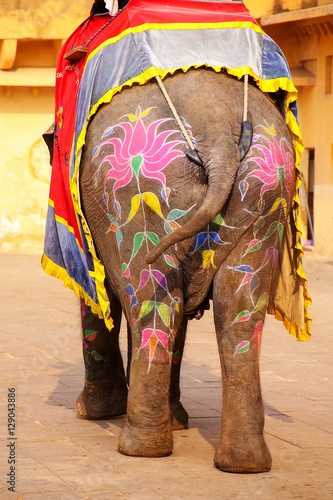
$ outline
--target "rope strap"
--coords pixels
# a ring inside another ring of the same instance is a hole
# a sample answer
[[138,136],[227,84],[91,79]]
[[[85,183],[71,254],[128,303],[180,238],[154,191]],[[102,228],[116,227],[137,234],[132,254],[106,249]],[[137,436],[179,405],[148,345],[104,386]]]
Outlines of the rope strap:
[[195,147],[184,126],[169,96],[160,76],[155,76],[156,79],[160,89],[166,100],[176,121],[182,132],[191,149],[191,150],[195,150]]

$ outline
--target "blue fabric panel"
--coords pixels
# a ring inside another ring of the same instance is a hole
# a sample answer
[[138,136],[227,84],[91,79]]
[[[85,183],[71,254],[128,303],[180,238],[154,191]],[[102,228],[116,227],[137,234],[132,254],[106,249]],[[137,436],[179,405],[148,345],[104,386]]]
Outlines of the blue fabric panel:
[[48,204],[48,210],[47,214],[45,235],[44,246],[44,254],[57,265],[65,269],[65,263],[63,257],[61,248],[59,242],[57,228],[57,224],[55,219],[54,208]]
[[78,218],[78,220],[80,231],[81,232],[83,245],[85,257],[87,265],[88,271],[94,271],[94,267],[93,260],[90,253],[88,243],[86,238],[84,234],[84,230],[82,224],[82,222],[80,218]]
[[269,37],[265,35],[264,39],[262,55],[262,78],[266,79],[287,78],[291,80],[291,76],[288,64],[284,55],[280,49],[274,41]]
[[297,101],[292,101],[294,102],[290,103],[289,107],[295,117],[298,123],[298,110]]
[[89,275],[88,270],[93,270],[93,266],[91,257],[87,248],[86,257],[82,252],[76,241],[74,234],[68,230],[67,226],[55,220],[54,209],[49,205],[47,218],[45,239],[44,246],[44,253],[52,262],[65,269],[70,278],[80,285],[83,289],[92,299],[96,304],[98,301],[95,283],[95,279]]

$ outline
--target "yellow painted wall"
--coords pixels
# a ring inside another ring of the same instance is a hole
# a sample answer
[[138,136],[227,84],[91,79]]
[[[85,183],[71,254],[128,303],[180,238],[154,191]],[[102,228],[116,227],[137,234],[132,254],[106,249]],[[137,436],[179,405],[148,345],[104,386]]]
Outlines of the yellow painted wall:
[[69,35],[89,14],[93,0],[76,0],[72,2],[63,0],[0,0],[0,38],[29,39],[66,39]]
[[[41,136],[54,120],[54,88],[52,84],[58,54],[62,42],[89,14],[92,3],[91,0],[78,0],[71,2],[60,0],[0,0],[0,51],[3,45],[1,40],[8,39],[17,40],[17,49],[12,71],[0,72],[0,82],[9,77],[15,84],[8,86],[0,84],[0,252],[23,252],[42,253],[51,169],[47,149]],[[45,78],[38,70],[50,67],[49,71]],[[24,73],[20,74],[20,69],[24,68]],[[33,80],[34,87],[29,86]]]
[[244,0],[243,2],[250,11],[253,16],[257,19],[263,16],[275,14],[287,11],[291,11],[309,8],[330,4],[333,2],[330,0]]
[[273,0],[244,0],[244,3],[251,13],[255,18],[259,18],[265,15],[269,15],[274,14],[283,10],[289,10],[300,9],[302,4],[302,0],[279,0],[281,1]]
[[31,89],[24,87],[16,87],[6,94],[5,89],[0,89],[0,182],[0,252],[40,252],[42,247],[49,188],[50,169],[47,152],[41,138],[41,133],[52,123],[53,111],[53,89],[40,89],[38,96],[32,97]]

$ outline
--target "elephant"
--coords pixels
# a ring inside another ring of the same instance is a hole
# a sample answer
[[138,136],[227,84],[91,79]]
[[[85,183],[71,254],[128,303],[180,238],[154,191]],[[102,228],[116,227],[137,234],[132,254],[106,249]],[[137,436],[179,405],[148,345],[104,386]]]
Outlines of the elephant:
[[[151,457],[167,456],[172,453],[173,430],[188,427],[188,415],[180,401],[180,369],[188,320],[202,316],[212,300],[223,387],[221,437],[214,459],[215,466],[222,471],[245,473],[270,471],[272,459],[263,435],[264,415],[258,366],[261,337],[270,296],[272,292],[281,244],[293,205],[296,178],[294,140],[286,124],[284,96],[277,102],[259,90],[251,79],[248,90],[248,112],[253,128],[252,145],[243,160],[238,149],[243,118],[243,82],[223,71],[218,73],[208,67],[175,72],[164,79],[165,86],[186,130],[199,154],[202,164],[190,161],[186,155],[188,148],[187,142],[155,80],[124,89],[113,97],[112,102],[101,106],[89,124],[79,169],[80,200],[83,214],[92,236],[96,253],[105,267],[106,283],[114,326],[110,333],[100,318],[82,302],[83,347],[86,376],[84,387],[76,402],[76,412],[86,419],[105,419],[128,413],[118,441],[118,450],[125,455]],[[126,317],[129,340],[129,364],[126,375],[119,347],[119,333],[122,312]]]

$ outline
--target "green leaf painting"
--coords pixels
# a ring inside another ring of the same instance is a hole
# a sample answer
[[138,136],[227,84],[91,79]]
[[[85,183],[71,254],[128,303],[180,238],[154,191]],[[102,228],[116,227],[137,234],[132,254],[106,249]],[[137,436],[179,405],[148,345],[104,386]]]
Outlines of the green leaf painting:
[[257,303],[253,312],[253,313],[257,312],[261,310],[265,307],[268,302],[269,295],[267,294],[263,294],[259,299]]
[[147,232],[147,238],[155,245],[157,245],[159,242],[160,241],[158,236],[155,233],[151,232]]
[[133,241],[133,247],[131,259],[132,260],[138,252],[144,240],[144,233],[142,232],[135,234]]
[[156,305],[158,313],[165,325],[168,327],[170,326],[170,309],[166,304],[162,303],[157,303]]
[[176,220],[182,217],[188,213],[193,207],[193,206],[187,210],[174,209],[170,211],[167,217],[167,220],[172,221]]
[[234,323],[236,323],[248,321],[251,316],[251,315],[250,311],[246,310],[245,310],[240,313],[239,313],[233,322]]
[[155,302],[153,301],[144,301],[141,307],[139,318],[140,319],[150,313],[155,306]]
[[214,218],[212,222],[221,226],[225,226],[225,224],[224,220],[220,214],[217,214],[215,218]]

